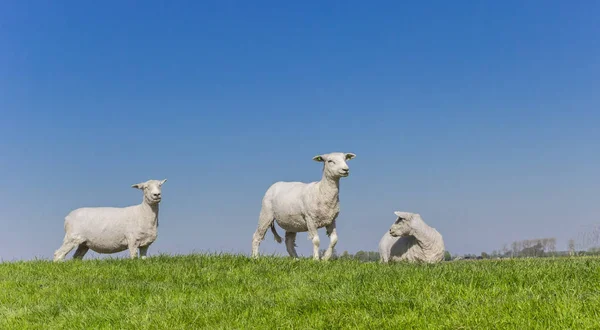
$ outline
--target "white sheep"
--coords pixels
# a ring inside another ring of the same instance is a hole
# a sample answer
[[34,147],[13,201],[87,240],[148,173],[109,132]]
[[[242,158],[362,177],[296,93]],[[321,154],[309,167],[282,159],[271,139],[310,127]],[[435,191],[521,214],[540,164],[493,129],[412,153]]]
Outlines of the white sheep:
[[81,208],[71,211],[65,218],[64,227],[66,233],[62,245],[54,254],[54,261],[61,261],[74,247],[78,247],[72,258],[77,259],[82,259],[89,249],[99,253],[107,254],[120,252],[129,249],[131,259],[136,258],[138,249],[142,259],[146,258],[148,248],[157,238],[159,203],[161,199],[161,187],[167,180],[165,179],[161,181],[151,180],[131,186],[142,190],[144,197],[141,204],[122,208],[110,207],[89,207]]
[[313,160],[324,163],[322,179],[317,182],[306,183],[300,182],[276,182],[267,190],[264,196],[257,229],[253,236],[252,247],[252,257],[257,258],[260,242],[264,239],[267,229],[271,228],[277,242],[281,243],[282,239],[277,233],[274,226],[275,222],[286,231],[285,236],[285,243],[289,255],[294,258],[298,258],[295,247],[295,241],[297,232],[308,232],[308,238],[313,240],[313,259],[319,260],[319,248],[320,242],[317,229],[325,227],[327,234],[330,238],[330,244],[323,256],[323,260],[328,260],[331,256],[338,239],[336,231],[336,219],[339,213],[339,186],[340,178],[349,176],[349,168],[346,161],[355,158],[355,153],[330,153],[313,157]]
[[441,235],[436,229],[431,227],[424,222],[419,214],[407,212],[395,212],[397,219],[388,231],[383,236],[379,244],[380,262],[386,263],[389,261],[402,261],[417,262],[434,263],[442,261],[444,257],[445,248],[443,239]]

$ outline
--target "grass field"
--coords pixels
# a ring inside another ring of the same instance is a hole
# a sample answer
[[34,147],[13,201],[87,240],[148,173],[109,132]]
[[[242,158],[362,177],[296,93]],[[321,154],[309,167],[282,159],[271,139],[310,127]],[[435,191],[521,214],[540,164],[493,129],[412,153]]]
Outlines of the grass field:
[[600,258],[575,258],[463,261],[424,265],[363,263],[351,260],[323,262],[272,257],[253,260],[243,256],[223,255],[190,255],[173,257],[158,256],[145,260],[88,260],[55,264],[47,261],[0,263],[0,329],[158,329],[268,329],[277,328],[310,329],[378,329],[382,328],[445,329],[600,329]]

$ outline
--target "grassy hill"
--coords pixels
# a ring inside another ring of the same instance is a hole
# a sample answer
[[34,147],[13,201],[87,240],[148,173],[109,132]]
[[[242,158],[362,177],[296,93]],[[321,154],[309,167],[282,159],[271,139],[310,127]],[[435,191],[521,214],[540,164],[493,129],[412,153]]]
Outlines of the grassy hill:
[[576,258],[458,261],[432,265],[424,265],[363,263],[351,260],[320,262],[271,257],[253,260],[243,256],[223,255],[191,255],[174,257],[158,256],[145,260],[88,260],[55,264],[47,261],[0,263],[0,329],[99,329],[262,329],[283,328],[306,329],[391,328],[448,329],[587,329],[600,327],[600,258]]

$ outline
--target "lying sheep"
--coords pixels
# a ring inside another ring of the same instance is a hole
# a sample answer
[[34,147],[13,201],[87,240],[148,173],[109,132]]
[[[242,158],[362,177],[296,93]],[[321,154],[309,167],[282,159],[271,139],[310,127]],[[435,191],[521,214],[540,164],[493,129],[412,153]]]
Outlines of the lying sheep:
[[133,188],[142,189],[144,197],[142,203],[137,205],[122,208],[110,207],[87,207],[74,210],[66,216],[64,225],[66,234],[62,245],[54,254],[54,261],[61,261],[73,248],[78,247],[72,258],[77,259],[82,259],[89,249],[99,253],[107,254],[120,252],[129,249],[131,259],[136,258],[138,249],[142,259],[146,258],[148,248],[157,238],[159,203],[161,199],[161,187],[167,180],[152,180],[132,185]]
[[295,247],[295,241],[297,232],[307,232],[313,244],[313,259],[319,260],[319,250],[320,240],[316,230],[325,226],[327,234],[330,238],[330,244],[323,256],[323,260],[328,260],[331,256],[338,239],[336,231],[336,219],[339,213],[339,182],[341,177],[346,177],[350,174],[346,161],[354,158],[356,154],[348,153],[331,153],[313,157],[313,160],[324,163],[322,179],[317,182],[306,183],[298,182],[278,182],[273,184],[264,195],[257,229],[253,236],[252,247],[252,257],[257,258],[260,243],[264,238],[267,230],[271,228],[277,242],[281,244],[281,238],[277,233],[274,226],[274,221],[286,231],[285,236],[286,247],[290,257],[298,258]]
[[379,245],[380,261],[386,263],[389,261],[403,261],[433,263],[443,261],[445,248],[441,234],[436,230],[425,223],[419,214],[404,212],[394,212],[398,218],[388,231],[381,239]]

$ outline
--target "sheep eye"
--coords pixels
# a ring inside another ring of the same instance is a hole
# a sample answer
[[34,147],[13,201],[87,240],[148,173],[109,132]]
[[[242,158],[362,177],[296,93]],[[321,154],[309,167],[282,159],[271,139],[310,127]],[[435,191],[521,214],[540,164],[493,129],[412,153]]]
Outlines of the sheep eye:
[[332,160],[328,160],[329,163],[334,163],[334,161]]

